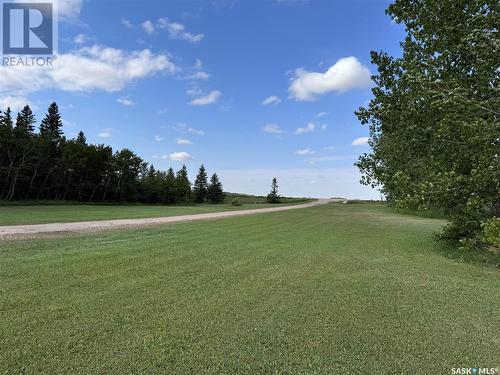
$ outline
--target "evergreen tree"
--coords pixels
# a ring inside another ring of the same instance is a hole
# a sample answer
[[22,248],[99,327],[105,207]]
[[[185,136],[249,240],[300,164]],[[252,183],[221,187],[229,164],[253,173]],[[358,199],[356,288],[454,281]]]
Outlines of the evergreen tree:
[[35,129],[34,125],[36,121],[32,111],[30,107],[26,104],[17,117],[16,124],[16,128],[25,130],[25,131],[29,133],[33,133]]
[[[76,139],[68,140],[61,136],[61,117],[55,103],[50,107],[41,127],[42,134],[38,134],[33,131],[34,116],[27,105],[18,115],[14,128],[10,109],[0,113],[0,200],[50,199],[86,202],[110,201],[178,203],[189,203],[191,198],[191,185],[185,165],[176,175],[171,167],[165,172],[157,170],[146,163],[131,150],[125,149],[114,152],[111,147],[87,144],[84,133],[80,131]],[[222,187],[216,175],[211,178],[211,202],[222,201]],[[206,172],[203,166],[197,179],[197,191],[205,191],[204,199],[207,199],[208,190]]]
[[24,127],[23,120],[21,116],[21,115],[20,111],[17,115],[16,122],[16,128],[19,129],[23,129]]
[[194,184],[193,191],[194,199],[196,203],[202,203],[206,200],[208,184],[207,183],[207,174],[205,169],[203,165],[201,165]]
[[210,181],[207,192],[207,198],[209,202],[214,203],[222,203],[224,199],[223,187],[216,173],[214,173],[211,178]]
[[164,183],[163,202],[169,204],[175,203],[177,201],[176,196],[176,177],[173,169],[170,167],[166,173]]
[[1,115],[0,116],[0,124],[9,128],[13,128],[13,121],[10,107],[8,107],[6,111]]
[[49,107],[46,115],[44,119],[42,120],[40,128],[40,135],[47,136],[54,139],[56,138],[60,138],[62,134],[62,121],[58,106],[54,101]]
[[86,145],[86,138],[83,132],[81,131],[80,131],[77,137],[76,141],[77,143],[82,145]]
[[275,178],[273,178],[271,187],[271,191],[268,195],[267,198],[267,202],[270,203],[280,203],[280,197],[278,191],[278,186],[277,179]]
[[189,180],[188,175],[187,169],[185,165],[177,172],[176,179],[176,203],[188,203],[191,198],[191,184]]

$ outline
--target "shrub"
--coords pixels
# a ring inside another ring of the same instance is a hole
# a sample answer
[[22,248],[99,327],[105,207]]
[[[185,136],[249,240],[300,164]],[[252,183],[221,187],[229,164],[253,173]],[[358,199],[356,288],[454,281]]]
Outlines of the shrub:
[[497,247],[500,247],[500,217],[493,217],[486,221],[487,222],[483,225],[484,233],[484,237],[485,241],[489,244],[491,244]]
[[233,206],[242,206],[242,204],[239,200],[238,198],[233,198],[235,199],[232,199],[230,204]]

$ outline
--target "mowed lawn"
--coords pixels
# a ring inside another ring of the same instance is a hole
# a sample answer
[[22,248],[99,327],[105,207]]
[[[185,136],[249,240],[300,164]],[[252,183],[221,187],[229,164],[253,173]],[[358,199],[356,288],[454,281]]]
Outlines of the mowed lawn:
[[500,365],[500,271],[444,257],[431,235],[444,221],[394,213],[388,208],[375,204],[331,204],[312,208],[211,221],[204,221],[90,235],[0,243],[0,372],[10,373],[93,374],[381,374],[449,374],[454,367],[496,367]]
[[229,204],[207,204],[179,206],[165,205],[66,205],[24,205],[0,206],[0,225],[36,224],[55,223],[116,219],[125,219],[159,217],[207,213],[234,210],[262,208],[274,206],[269,204],[261,203],[255,204],[248,204],[240,206],[233,206]]

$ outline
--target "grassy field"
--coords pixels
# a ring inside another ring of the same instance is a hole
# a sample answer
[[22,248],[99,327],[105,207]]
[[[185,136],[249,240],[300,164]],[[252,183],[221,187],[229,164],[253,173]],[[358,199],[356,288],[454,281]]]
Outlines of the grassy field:
[[443,256],[440,245],[432,240],[432,232],[445,223],[441,220],[395,214],[388,208],[375,204],[330,205],[305,209],[212,221],[204,221],[92,235],[0,243],[0,373],[108,374],[112,373],[229,374],[450,374],[453,367],[500,367],[500,272],[495,269],[456,261]]
[[[252,195],[237,193],[225,193],[224,202],[229,203],[234,199],[238,199],[239,202],[243,204],[260,204],[267,203],[267,196],[260,196]],[[302,203],[314,200],[309,198],[299,198],[285,197],[281,197],[280,200],[282,204],[295,203]]]
[[247,204],[240,206],[234,206],[227,204],[210,205],[210,204],[182,206],[148,205],[74,205],[70,204],[66,205],[24,205],[0,206],[0,225],[34,224],[55,223],[82,221],[116,219],[128,219],[139,218],[160,217],[217,212],[235,210],[274,207],[277,205],[261,203],[262,204]]

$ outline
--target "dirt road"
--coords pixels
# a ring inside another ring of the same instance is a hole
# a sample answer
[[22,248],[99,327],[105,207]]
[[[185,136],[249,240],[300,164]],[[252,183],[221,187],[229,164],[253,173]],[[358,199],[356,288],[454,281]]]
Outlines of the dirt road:
[[296,205],[290,205],[267,208],[232,211],[212,213],[165,217],[146,218],[140,219],[129,219],[107,220],[77,222],[24,225],[0,226],[0,239],[18,239],[34,237],[38,235],[48,235],[60,233],[74,233],[97,232],[116,228],[137,227],[159,224],[224,218],[264,213],[284,211],[311,207],[329,203],[333,201],[329,199],[319,199],[313,202]]

